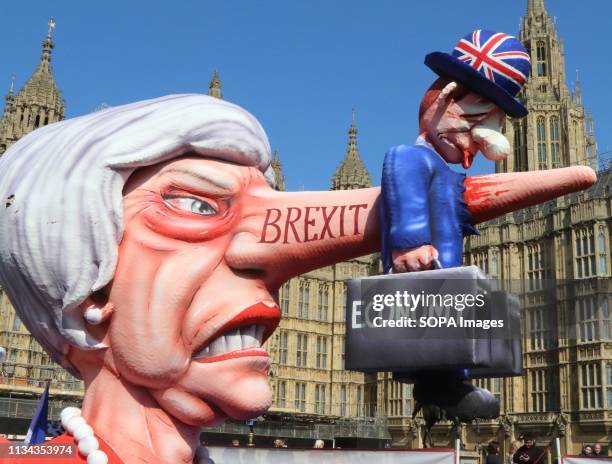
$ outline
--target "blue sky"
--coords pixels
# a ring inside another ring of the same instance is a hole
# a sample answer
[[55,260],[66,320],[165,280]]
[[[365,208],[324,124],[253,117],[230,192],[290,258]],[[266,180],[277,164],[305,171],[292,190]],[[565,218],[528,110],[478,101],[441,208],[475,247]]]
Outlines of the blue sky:
[[[378,185],[382,158],[388,146],[415,141],[418,105],[421,95],[435,77],[422,63],[425,55],[432,51],[450,51],[459,37],[478,27],[518,34],[519,18],[525,13],[527,0],[496,2],[489,0],[449,1],[367,0],[181,1],[117,1],[91,2],[31,0],[27,2],[2,2],[0,37],[0,94],[6,94],[13,73],[18,88],[29,78],[37,63],[50,15],[57,21],[53,62],[55,78],[67,102],[67,117],[91,112],[101,104],[116,105],[172,93],[206,92],[214,69],[219,69],[225,98],[244,107],[258,117],[281,156],[288,189],[326,189],[345,151],[352,107],[356,108],[358,147],[374,181]],[[579,68],[585,108],[593,110],[600,153],[612,149],[612,118],[609,82],[612,70],[609,33],[612,1],[592,0],[578,4],[568,0],[545,0],[550,16],[556,16],[558,29],[565,42],[567,75],[571,85]],[[494,166],[480,156],[470,173],[492,172]]]

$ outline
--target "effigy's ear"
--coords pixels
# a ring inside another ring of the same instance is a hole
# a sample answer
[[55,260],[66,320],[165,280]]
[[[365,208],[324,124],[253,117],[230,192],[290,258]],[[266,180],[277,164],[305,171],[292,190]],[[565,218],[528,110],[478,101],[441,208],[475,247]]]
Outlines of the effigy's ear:
[[115,305],[107,300],[109,299],[100,292],[98,292],[89,296],[80,306],[83,313],[83,316],[87,323],[93,325],[98,325],[108,320],[112,315],[115,309]]

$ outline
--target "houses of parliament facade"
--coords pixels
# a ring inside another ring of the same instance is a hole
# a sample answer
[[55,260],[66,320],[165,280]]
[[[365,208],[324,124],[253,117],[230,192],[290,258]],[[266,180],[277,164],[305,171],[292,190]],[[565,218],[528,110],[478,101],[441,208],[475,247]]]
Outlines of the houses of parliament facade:
[[[475,264],[492,277],[519,287],[523,316],[523,377],[477,381],[501,399],[501,418],[467,425],[461,430],[466,452],[478,453],[489,440],[497,439],[506,451],[511,441],[528,431],[544,446],[560,436],[563,452],[577,454],[584,443],[600,443],[606,448],[612,445],[612,323],[610,294],[612,205],[611,198],[612,170],[598,164],[592,115],[585,113],[578,82],[571,91],[566,84],[563,44],[542,0],[529,0],[518,36],[531,54],[532,74],[520,96],[530,111],[526,119],[506,121],[505,132],[513,148],[511,157],[495,166],[498,172],[550,169],[580,164],[598,168],[598,183],[591,189],[501,217],[480,225],[480,235],[466,238],[464,264]],[[278,298],[283,317],[279,327],[266,346],[273,360],[269,378],[275,398],[270,412],[254,425],[255,441],[265,445],[280,436],[290,444],[310,446],[315,438],[346,447],[391,445],[416,448],[422,446],[422,417],[412,418],[414,408],[410,385],[394,382],[390,373],[365,374],[344,370],[344,351],[346,279],[380,273],[380,256],[372,255],[322,268],[293,279],[281,287]],[[82,383],[54,364],[25,329],[0,288],[0,345],[8,350],[0,381],[0,433],[24,433],[46,380],[51,379],[51,417],[68,404],[78,403],[82,397]],[[52,25],[51,21],[39,64],[31,78],[17,93],[11,84],[0,125],[0,156],[13,142],[36,128],[64,119],[65,103],[51,73]],[[330,189],[368,188],[373,183],[357,149],[357,129],[354,118],[349,128],[346,152],[332,179]],[[204,439],[219,442],[246,435],[249,429],[242,423],[229,421],[224,425],[204,431]],[[452,440],[449,423],[434,427],[435,445],[448,447]],[[275,152],[273,161],[278,189],[285,189],[280,156]],[[222,99],[220,76],[215,72],[209,86],[209,95]]]

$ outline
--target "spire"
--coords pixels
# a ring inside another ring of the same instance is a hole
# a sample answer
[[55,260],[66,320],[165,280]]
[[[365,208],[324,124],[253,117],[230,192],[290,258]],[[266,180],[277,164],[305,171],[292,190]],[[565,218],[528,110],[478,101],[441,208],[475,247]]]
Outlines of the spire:
[[212,80],[210,81],[208,94],[213,97],[221,99],[223,99],[223,97],[221,89],[221,83],[217,69],[215,69],[213,75]]
[[596,145],[595,144],[595,133],[594,128],[593,115],[592,110],[589,110],[588,121],[588,134],[589,132],[588,140],[588,144],[592,146]]
[[527,15],[534,15],[539,13],[546,12],[546,9],[544,4],[544,0],[528,0],[527,13]]
[[48,31],[45,39],[42,43],[43,50],[40,63],[31,77],[17,95],[17,99],[21,99],[23,103],[36,105],[40,107],[54,108],[56,113],[60,115],[59,119],[63,119],[64,102],[60,92],[53,78],[51,64],[51,52],[54,47],[52,38],[52,34],[56,24],[53,18],[50,18],[48,25]]
[[352,122],[348,132],[349,136],[349,140],[348,144],[349,146],[349,150],[352,150],[357,151],[356,146],[357,130],[355,120],[355,110],[353,107],[352,112]]
[[360,156],[357,146],[357,129],[355,121],[355,111],[353,108],[352,113],[352,122],[348,132],[349,137],[348,142],[348,146],[344,158],[338,167],[332,180],[332,190],[345,190],[369,187],[371,186],[371,178]]
[[42,43],[42,52],[41,59],[33,74],[22,88],[15,95],[14,84],[12,82],[7,97],[7,109],[11,107],[11,111],[5,111],[3,122],[0,126],[0,153],[24,135],[38,128],[64,119],[65,102],[53,78],[51,63],[51,53],[54,46],[52,35],[56,22],[50,17],[46,36]]
[[271,165],[273,169],[274,173],[275,182],[276,186],[275,189],[279,191],[285,191],[285,180],[284,176],[282,172],[282,165],[279,157],[278,150],[275,149]]
[[46,37],[44,41],[42,42],[43,52],[41,56],[41,64],[44,66],[48,66],[51,61],[51,52],[54,47],[54,44],[52,40],[52,33],[55,27],[55,20],[51,17],[48,22],[48,32]]
[[14,83],[15,77],[16,76],[12,75],[8,93],[5,98],[6,103],[5,107],[5,111],[11,107],[13,106],[14,100]]
[[579,71],[580,70],[576,69],[576,76],[574,96],[576,103],[581,104],[581,90],[579,78]]

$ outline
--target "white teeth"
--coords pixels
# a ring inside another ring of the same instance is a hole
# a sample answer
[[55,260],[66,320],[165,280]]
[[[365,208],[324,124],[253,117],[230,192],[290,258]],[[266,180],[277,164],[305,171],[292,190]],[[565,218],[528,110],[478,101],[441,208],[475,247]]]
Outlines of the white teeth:
[[212,341],[205,347],[194,354],[194,359],[204,359],[210,357],[241,350],[257,348],[261,347],[263,340],[263,336],[265,329],[263,326],[250,325],[229,331],[225,334],[220,336]]
[[251,326],[242,330],[242,344],[247,348],[256,348],[262,345],[256,337],[255,333],[257,329],[256,326]]
[[238,350],[242,349],[242,343],[240,331],[239,329],[235,329],[225,335],[225,339],[227,343],[226,348],[228,352],[238,351]]
[[223,353],[227,351],[226,348],[226,342],[225,337],[218,337],[218,338],[212,341],[209,346],[210,347],[209,354],[211,356],[219,353]]

